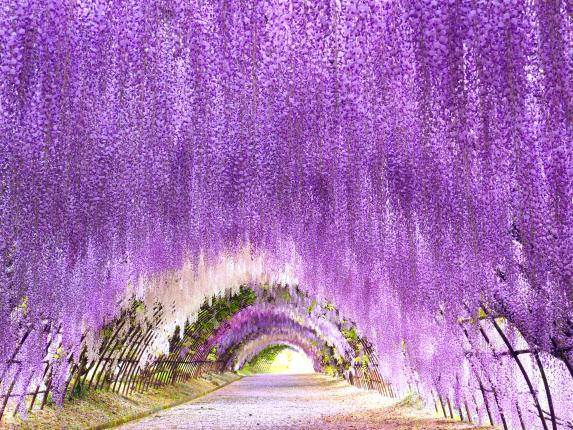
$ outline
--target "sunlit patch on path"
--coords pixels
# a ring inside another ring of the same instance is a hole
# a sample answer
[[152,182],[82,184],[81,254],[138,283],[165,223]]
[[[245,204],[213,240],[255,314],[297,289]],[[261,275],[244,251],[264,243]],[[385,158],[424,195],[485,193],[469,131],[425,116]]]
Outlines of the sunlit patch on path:
[[474,427],[463,424],[434,419],[429,412],[405,407],[399,407],[392,401],[385,398],[374,392],[357,389],[341,381],[317,374],[304,375],[258,375],[245,378],[200,399],[121,427],[122,430],[207,429],[231,430],[238,429],[330,429],[342,430],[358,428],[363,429],[469,429]]

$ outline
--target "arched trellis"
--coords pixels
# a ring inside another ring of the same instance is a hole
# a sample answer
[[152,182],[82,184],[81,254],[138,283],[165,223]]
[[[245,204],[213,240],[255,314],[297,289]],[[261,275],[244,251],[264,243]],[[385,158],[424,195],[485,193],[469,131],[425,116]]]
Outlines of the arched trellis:
[[[196,320],[193,324],[189,324],[184,327],[183,334],[178,341],[171,345],[169,353],[162,355],[154,360],[146,366],[138,368],[142,374],[145,381],[142,389],[146,389],[149,385],[158,386],[171,382],[172,383],[178,382],[192,378],[197,377],[205,370],[220,369],[220,363],[215,363],[205,360],[199,360],[194,356],[201,345],[209,336],[216,327],[211,327],[205,324],[213,317],[206,307],[200,310]],[[252,304],[249,295],[240,296],[240,300],[237,304],[238,309],[242,309]],[[130,379],[137,379],[139,375],[134,373]],[[152,375],[164,375],[161,377],[156,377]]]
[[[482,307],[483,316],[479,317],[477,323],[480,334],[487,346],[495,356],[502,358],[509,357],[513,365],[517,368],[527,387],[527,392],[534,407],[534,413],[538,416],[540,424],[544,430],[556,430],[560,427],[571,428],[573,423],[563,421],[557,417],[552,398],[551,389],[539,351],[528,346],[526,341],[518,333],[518,338],[512,341],[511,337],[502,326],[507,324],[503,317],[491,314],[486,307]],[[501,424],[505,430],[509,428],[506,416],[508,411],[504,411],[497,397],[495,387],[486,388],[480,381],[480,390],[484,399],[484,403],[488,409],[487,414],[492,425]],[[525,430],[523,415],[529,408],[516,400],[515,406],[521,429]],[[493,398],[498,412],[499,422],[495,422],[493,418],[494,414],[489,409],[488,394]],[[494,344],[493,336],[497,336],[501,343],[499,347]],[[536,384],[534,373],[538,373],[541,384]],[[471,342],[467,331],[462,327],[465,337]],[[564,362],[570,372],[570,366],[566,358]],[[543,403],[547,404],[547,409],[543,408]],[[523,361],[529,360],[529,366]],[[522,347],[516,346],[519,341]],[[466,412],[471,417],[470,411]],[[567,351],[558,351],[562,353]]]
[[306,354],[314,363],[315,371],[320,371],[320,352],[316,344],[313,344],[311,340],[307,337],[300,336],[294,332],[277,331],[263,334],[259,333],[249,339],[244,341],[235,348],[230,348],[221,358],[226,369],[238,370],[247,362],[251,360],[262,351],[270,346],[285,345],[294,347]]
[[[142,365],[153,357],[149,347],[162,332],[156,329],[162,324],[165,314],[163,307],[159,305],[155,306],[150,316],[138,319],[138,302],[122,313],[106,327],[97,355],[90,359],[84,335],[76,361],[72,352],[65,357],[68,367],[64,393],[61,400],[70,399],[75,395],[80,386],[88,390],[108,389],[112,391],[128,395],[135,390],[142,392],[152,386],[159,386],[185,378],[198,377],[201,373],[219,370],[219,363],[207,362],[199,362],[192,360],[175,364],[170,354],[158,357],[148,366]],[[46,405],[52,391],[53,371],[58,362],[56,355],[61,346],[61,337],[59,329],[50,338],[45,349],[45,369],[35,388],[30,392],[13,394],[13,389],[19,374],[14,375],[8,390],[1,398],[0,418],[4,413],[10,398],[17,397],[19,401],[14,409],[14,415],[28,396],[30,410],[36,407],[43,409]],[[186,328],[185,338],[202,338],[197,334],[204,328],[203,323],[212,317],[207,311],[201,311],[193,325]],[[32,330],[28,330],[23,337],[12,357],[16,358],[22,346],[27,340]],[[14,358],[4,368],[4,373],[8,373],[7,369],[18,362]],[[182,374],[178,371],[181,367],[186,371]]]
[[[213,337],[207,342],[203,348],[202,354],[207,353],[210,348],[216,345],[222,346],[225,348],[236,343],[236,338],[240,339],[257,331],[262,327],[296,327],[301,330],[307,331],[316,335],[324,341],[336,347],[339,353],[345,357],[352,353],[352,348],[333,323],[326,326],[331,330],[328,334],[318,326],[307,322],[301,314],[283,309],[276,309],[272,307],[264,306],[262,309],[250,308],[238,313],[233,319],[229,321],[217,331]],[[229,335],[235,336],[234,340]]]
[[[507,300],[511,313],[527,313],[529,307],[550,312],[537,334],[535,361],[552,350],[567,363],[567,336],[551,329],[553,323],[570,328],[571,298],[571,99],[570,70],[571,14],[567,2],[385,2],[381,11],[352,7],[352,1],[340,2],[326,12],[312,7],[314,31],[296,31],[302,15],[296,13],[282,25],[284,5],[274,2],[273,14],[258,14],[229,1],[227,18],[202,10],[166,17],[149,7],[141,16],[150,23],[141,32],[119,31],[139,20],[140,12],[111,1],[98,14],[62,13],[40,0],[32,7],[3,15],[3,44],[2,127],[2,259],[7,268],[1,272],[3,326],[9,328],[3,386],[7,399],[43,371],[43,363],[28,375],[18,348],[31,342],[27,330],[9,315],[31,294],[35,295],[33,330],[42,331],[43,318],[53,318],[48,331],[58,333],[58,307],[65,303],[76,312],[54,338],[48,386],[59,382],[68,357],[75,363],[83,350],[59,352],[60,336],[73,331],[74,344],[78,345],[82,310],[99,324],[99,311],[87,307],[98,301],[109,310],[128,273],[155,273],[180,265],[182,254],[197,257],[201,248],[213,253],[236,245],[239,238],[249,238],[272,255],[288,242],[306,254],[302,259],[306,272],[336,267],[354,254],[363,261],[321,276],[342,303],[349,290],[344,283],[353,274],[359,279],[353,291],[388,291],[408,300],[407,291],[427,288],[413,269],[434,264],[428,275],[446,275],[432,286],[438,291],[424,306],[434,313],[447,293],[450,318],[459,316],[459,304],[492,293],[493,265],[507,263],[517,279],[523,271],[528,281],[529,300]],[[227,59],[269,58],[268,68],[251,63],[253,75],[231,66]],[[145,327],[134,331],[134,346],[123,355],[135,355],[147,338]],[[272,42],[288,35],[294,43],[278,54]],[[457,278],[458,264],[474,269],[477,276]],[[523,287],[519,281],[506,284],[509,299]],[[416,317],[416,305],[390,308]],[[552,390],[546,413],[555,427],[559,412],[549,407]],[[265,39],[265,25],[277,29],[277,39]],[[328,62],[334,45],[344,61]],[[544,426],[542,405],[539,398],[533,407]],[[521,236],[522,252],[507,236]],[[418,254],[413,247],[418,238],[426,242]],[[93,292],[95,301],[82,301],[83,292]],[[346,310],[364,301],[348,299]],[[133,129],[142,132],[135,147]],[[249,32],[241,18],[252,19]],[[269,168],[258,175],[258,162]],[[291,84],[292,71],[299,77]]]
[[315,333],[307,329],[301,331],[283,327],[275,327],[271,328],[262,328],[252,331],[225,348],[220,355],[221,362],[225,363],[225,368],[230,369],[236,369],[242,367],[243,361],[236,362],[235,360],[242,350],[249,344],[267,339],[271,342],[275,339],[281,339],[285,342],[295,344],[305,351],[308,356],[315,362],[315,370],[322,371],[322,361],[325,344]]
[[[203,352],[208,350],[215,345],[222,345],[224,349],[224,355],[230,356],[239,348],[244,341],[249,341],[260,336],[266,335],[268,331],[276,330],[286,324],[287,329],[293,325],[312,335],[317,336],[326,344],[330,342],[340,352],[350,354],[347,358],[352,366],[347,369],[341,368],[338,373],[352,384],[365,389],[372,389],[377,390],[384,395],[394,398],[396,394],[392,388],[392,384],[381,376],[378,366],[378,359],[370,344],[362,338],[359,338],[359,347],[367,358],[358,366],[353,365],[356,358],[354,349],[350,346],[342,347],[340,343],[334,342],[322,333],[317,326],[306,326],[300,323],[300,315],[280,312],[275,313],[273,309],[268,309],[268,314],[264,314],[262,319],[254,322],[249,318],[243,318],[239,326],[229,323],[219,329]],[[335,317],[340,319],[337,324],[332,324],[331,328],[336,330],[335,332],[340,334],[341,327],[344,323],[337,312],[334,312]],[[226,332],[232,332],[234,338],[230,344],[225,342]],[[241,314],[236,316],[241,320]],[[265,330],[265,325],[270,324]]]
[[[34,328],[23,327],[21,340],[0,374],[1,380],[9,382],[7,391],[2,397],[0,413],[5,414],[10,398],[17,398],[14,413],[23,406],[26,396],[30,399],[29,408],[45,406],[59,363],[64,361],[70,365],[65,390],[68,399],[82,386],[88,389],[108,389],[128,395],[135,390],[142,392],[150,387],[173,383],[199,376],[204,372],[221,371],[229,368],[230,359],[242,345],[239,341],[228,346],[228,352],[215,361],[206,360],[205,353],[212,345],[211,340],[217,337],[217,331],[225,328],[227,323],[220,327],[209,325],[206,331],[203,324],[213,317],[206,308],[198,313],[195,323],[186,326],[180,340],[173,343],[170,353],[153,358],[149,347],[161,332],[155,330],[165,318],[165,309],[160,305],[155,306],[147,317],[138,317],[139,304],[135,303],[110,324],[102,341],[97,356],[91,358],[84,342],[75,356],[72,351],[64,355],[59,351],[61,344],[61,328],[47,324],[40,329],[50,333],[49,340],[44,348],[45,364],[43,375],[25,396],[16,391],[20,368],[19,353],[33,337]],[[525,381],[526,391],[513,405],[505,405],[492,381],[476,367],[472,367],[472,375],[477,387],[476,393],[468,398],[457,399],[451,393],[434,386],[432,392],[436,410],[448,418],[458,418],[464,421],[501,426],[505,429],[526,429],[524,415],[533,413],[537,416],[541,427],[545,430],[571,429],[572,423],[561,418],[553,400],[554,392],[545,369],[547,361],[553,366],[557,363],[562,366],[567,377],[572,377],[571,364],[568,358],[569,349],[556,349],[555,353],[561,360],[545,355],[535,348],[529,347],[525,339],[510,332],[515,330],[506,319],[483,306],[480,317],[460,319],[460,329],[467,341],[467,356],[469,360],[480,354],[490,354],[502,360],[509,360],[515,368],[515,374]],[[355,366],[352,373],[345,375],[351,383],[363,388],[376,389],[386,396],[397,396],[392,386],[380,376],[378,359],[368,341],[360,338],[361,347],[367,355],[370,367]],[[247,331],[244,340],[249,341],[269,333],[263,329]],[[241,311],[256,305],[245,299],[238,306]],[[312,327],[306,327],[308,334],[312,333]],[[285,310],[277,306],[279,314]],[[472,329],[479,337],[471,334]]]
[[[539,428],[546,430],[573,429],[573,422],[560,418],[553,399],[554,388],[549,382],[546,369],[547,364],[554,368],[560,366],[564,369],[563,376],[568,378],[572,376],[570,362],[567,357],[568,349],[556,349],[554,357],[546,354],[544,359],[540,350],[529,346],[527,342],[505,317],[491,311],[483,304],[480,317],[460,319],[460,329],[466,341],[466,356],[471,365],[471,377],[477,388],[470,397],[456,400],[451,391],[445,392],[435,385],[431,391],[436,412],[447,418],[488,425],[499,426],[505,430],[517,429],[527,430],[525,414],[536,416]],[[500,371],[504,367],[512,376],[523,381],[524,390],[516,395],[513,404],[506,405],[490,375]],[[479,361],[475,361],[480,354],[492,355],[496,358],[497,368],[480,369]],[[456,380],[460,382],[460,377],[456,374]]]
[[[193,323],[186,324],[179,339],[171,343],[169,353],[156,356],[151,347],[158,338],[166,334],[161,330],[166,318],[166,308],[158,303],[149,312],[145,312],[143,303],[136,300],[103,329],[101,340],[97,351],[89,351],[87,333],[82,338],[79,346],[64,356],[66,367],[59,365],[62,360],[61,353],[62,339],[59,327],[52,335],[45,349],[45,371],[31,392],[27,392],[30,382],[19,393],[13,394],[20,373],[11,374],[11,384],[2,399],[2,416],[11,398],[19,397],[14,413],[29,399],[29,410],[35,407],[44,408],[53,389],[54,368],[64,372],[65,382],[60,401],[72,399],[81,391],[104,389],[130,396],[133,391],[143,392],[149,388],[177,382],[200,376],[204,372],[220,371],[226,368],[223,360],[214,361],[207,358],[209,340],[217,326],[211,323],[213,318],[212,310],[207,305],[199,311]],[[234,303],[234,312],[240,314],[243,309],[254,305],[253,296],[248,294],[228,295],[221,299],[228,301],[238,298]],[[3,367],[2,381],[12,365],[17,364],[20,350],[34,330],[30,328],[24,334],[13,355],[13,359]],[[274,296],[267,287],[259,291],[260,301],[268,305]],[[285,321],[289,320],[280,304],[276,303],[274,318],[282,312]],[[305,328],[309,336],[319,327],[310,325]],[[300,324],[305,318],[304,314],[293,312]],[[295,301],[297,306],[308,306],[307,301]],[[333,330],[337,327],[330,323],[322,322]],[[270,312],[267,316],[270,320],[274,317]],[[297,295],[301,292],[294,289]],[[49,325],[45,330],[51,330]],[[344,339],[338,338],[339,343]]]
[[[225,352],[223,361],[227,369],[239,369],[245,361],[247,361],[263,349],[269,346],[282,344],[291,345],[299,348],[309,356],[314,357],[315,353],[313,353],[314,346],[308,342],[308,337],[299,338],[296,333],[278,330],[258,331],[249,335],[246,340],[237,344],[230,348]],[[367,341],[362,340],[362,344],[370,365],[366,366],[356,366],[353,373],[342,373],[343,376],[352,384],[364,389],[375,390],[388,397],[395,397],[392,387],[392,384],[381,376],[378,367],[378,358]],[[255,351],[248,351],[250,345],[255,344],[257,340],[266,337],[265,341],[257,345]],[[246,357],[240,356],[247,349]]]

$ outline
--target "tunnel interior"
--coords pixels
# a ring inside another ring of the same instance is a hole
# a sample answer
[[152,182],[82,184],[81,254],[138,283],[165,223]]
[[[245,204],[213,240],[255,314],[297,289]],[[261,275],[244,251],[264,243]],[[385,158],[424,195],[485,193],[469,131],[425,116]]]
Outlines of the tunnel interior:
[[239,370],[272,344],[294,345],[312,361],[313,370],[397,400],[414,393],[443,417],[511,429],[563,430],[573,426],[573,13],[570,0],[319,0],[2,0],[0,22],[0,419],[44,408],[48,402],[63,404],[86,392],[105,390],[128,396],[216,372]]
[[[57,333],[50,335],[44,347],[51,359],[43,363],[44,370],[41,376],[27,380],[30,402],[23,395],[4,403],[4,411],[44,408],[47,398],[59,396],[59,402],[71,401],[88,390],[104,390],[127,396],[168,385],[180,383],[215,372],[235,371],[242,375],[319,373],[346,380],[360,389],[373,390],[388,398],[400,399],[414,392],[443,416],[474,422],[508,424],[513,417],[504,409],[505,392],[500,388],[490,391],[487,387],[503,372],[510,372],[512,384],[508,389],[521,389],[514,409],[520,411],[517,420],[524,420],[529,406],[543,408],[551,402],[554,414],[562,393],[553,394],[552,388],[564,384],[554,378],[560,365],[564,376],[566,369],[557,359],[530,350],[526,341],[505,318],[489,314],[485,306],[476,318],[459,319],[460,329],[467,339],[467,364],[471,365],[472,358],[490,355],[499,361],[497,367],[468,367],[466,373],[456,379],[458,386],[445,388],[438,382],[428,386],[413,367],[403,367],[399,374],[379,357],[372,340],[331,303],[313,298],[296,285],[249,282],[205,298],[196,311],[182,320],[177,298],[167,295],[172,301],[169,307],[155,293],[143,298],[130,297],[116,316],[105,323],[97,338],[82,337],[78,346],[66,357],[68,364],[63,370],[57,366],[62,362],[62,336]],[[20,340],[14,358],[25,357],[36,345],[32,344],[33,334],[29,333]],[[287,351],[298,356],[298,366],[277,363],[277,356]],[[11,378],[13,390],[20,375],[14,365],[12,370],[5,368],[4,377]],[[398,353],[406,357],[407,350],[402,342]],[[459,403],[458,395],[455,390],[460,390],[464,401]],[[524,378],[520,386],[518,376]]]

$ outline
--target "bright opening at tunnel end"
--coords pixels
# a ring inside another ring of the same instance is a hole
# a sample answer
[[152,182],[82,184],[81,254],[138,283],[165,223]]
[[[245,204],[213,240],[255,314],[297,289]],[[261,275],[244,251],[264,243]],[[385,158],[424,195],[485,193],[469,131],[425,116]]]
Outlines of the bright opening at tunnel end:
[[291,349],[286,349],[279,354],[270,368],[270,373],[281,374],[310,374],[315,372],[313,366],[311,359],[307,356],[303,352]]
[[277,345],[278,348],[274,349],[270,347],[263,350],[249,362],[245,364],[242,368],[238,370],[239,374],[246,375],[261,373],[272,374],[310,374],[315,372],[313,361],[301,350],[295,347],[284,345]]

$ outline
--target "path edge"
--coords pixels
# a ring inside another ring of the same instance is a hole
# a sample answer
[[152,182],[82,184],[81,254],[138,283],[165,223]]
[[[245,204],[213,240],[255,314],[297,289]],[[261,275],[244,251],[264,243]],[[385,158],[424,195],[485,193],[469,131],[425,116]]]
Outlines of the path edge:
[[196,400],[221,389],[233,383],[241,380],[245,376],[237,375],[240,378],[228,382],[200,393],[194,396],[162,406],[151,409],[146,411],[131,415],[91,427],[87,427],[86,430],[100,430],[111,429],[127,423],[145,418],[155,413],[159,412]]

